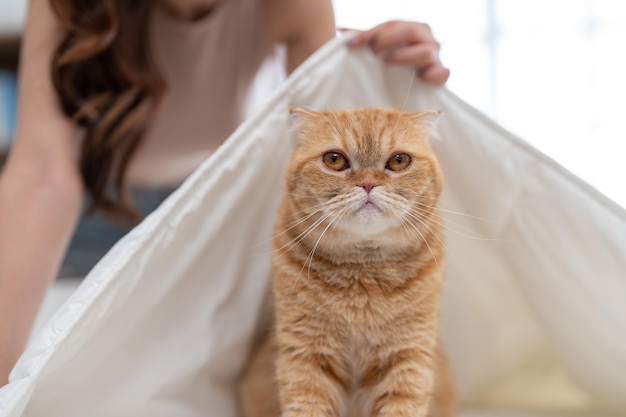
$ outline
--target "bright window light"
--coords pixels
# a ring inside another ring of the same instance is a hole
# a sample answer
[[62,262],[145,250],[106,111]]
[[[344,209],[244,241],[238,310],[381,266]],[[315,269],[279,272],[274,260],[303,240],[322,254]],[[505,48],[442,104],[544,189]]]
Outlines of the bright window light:
[[506,128],[526,140],[621,205],[626,207],[626,165],[623,161],[626,156],[626,124],[624,120],[626,92],[626,2],[618,0],[374,0],[334,0],[338,27],[365,29],[391,19],[411,20],[429,23],[442,46],[441,58],[453,73],[447,86],[466,101],[477,107]]

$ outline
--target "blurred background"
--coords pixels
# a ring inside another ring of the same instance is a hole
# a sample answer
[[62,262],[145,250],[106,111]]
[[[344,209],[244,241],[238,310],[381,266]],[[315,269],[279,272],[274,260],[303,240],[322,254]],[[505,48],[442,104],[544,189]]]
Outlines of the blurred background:
[[[478,108],[507,129],[529,142],[621,205],[626,207],[626,131],[624,115],[626,107],[626,2],[621,0],[334,0],[338,27],[364,29],[391,19],[414,20],[428,23],[442,46],[441,59],[453,71],[448,87],[463,99]],[[25,12],[26,0],[0,0],[0,149],[6,149],[14,128],[15,106],[15,75],[13,71],[16,60],[17,43]]]
[[14,131],[16,95],[16,77],[15,70],[18,58],[20,33],[25,15],[26,0],[0,0],[0,165],[7,150]]
[[626,207],[626,125],[626,46],[626,2],[621,0],[335,0],[337,24],[344,27],[367,28],[390,19],[407,19],[428,23],[442,46],[441,59],[453,72],[447,85],[452,91],[509,130],[529,142],[621,205]]

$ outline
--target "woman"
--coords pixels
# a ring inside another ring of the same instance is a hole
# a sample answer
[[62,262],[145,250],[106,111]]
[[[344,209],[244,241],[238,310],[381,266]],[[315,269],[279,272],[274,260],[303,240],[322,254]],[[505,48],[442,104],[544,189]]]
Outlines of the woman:
[[[121,222],[132,223],[153,206],[137,212],[128,189],[171,190],[179,184],[217,147],[240,122],[245,97],[256,70],[277,43],[286,45],[286,72],[290,72],[319,47],[336,35],[331,0],[91,0],[31,0],[21,58],[18,121],[14,145],[0,180],[0,386],[6,382],[10,370],[23,349],[38,308],[47,288],[58,272],[81,211],[84,190],[89,195],[92,207]],[[409,22],[390,22],[359,34],[351,43],[352,47],[370,46],[390,63],[413,65],[424,80],[439,84],[446,82],[449,72],[438,60],[438,46],[426,25]]]

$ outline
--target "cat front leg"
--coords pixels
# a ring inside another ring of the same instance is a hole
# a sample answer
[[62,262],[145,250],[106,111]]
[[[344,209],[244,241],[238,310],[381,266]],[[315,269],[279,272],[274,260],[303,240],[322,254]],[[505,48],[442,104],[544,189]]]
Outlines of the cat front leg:
[[277,377],[282,413],[282,417],[340,417],[345,413],[346,405],[346,389],[344,380],[340,374],[339,367],[334,359],[326,355],[309,351],[307,347],[284,346],[280,351],[276,364]]
[[378,360],[371,364],[360,385],[368,390],[370,407],[369,417],[427,417],[433,392],[435,373],[433,367],[433,361],[431,353],[416,348],[397,351],[391,356],[383,360]]

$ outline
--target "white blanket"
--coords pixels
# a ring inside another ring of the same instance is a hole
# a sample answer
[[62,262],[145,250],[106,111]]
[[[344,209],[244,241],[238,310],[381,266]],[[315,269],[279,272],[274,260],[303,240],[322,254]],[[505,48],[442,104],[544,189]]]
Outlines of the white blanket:
[[[448,226],[448,274],[442,313],[443,336],[457,374],[465,405],[526,406],[626,410],[626,212],[586,184],[443,89],[411,81],[412,70],[386,67],[367,51],[350,52],[336,39],[316,53],[281,86],[270,101],[250,118],[159,208],[110,251],[38,335],[14,369],[8,385],[0,389],[0,416],[234,417],[238,415],[234,386],[248,354],[268,287],[272,229],[283,186],[283,171],[296,140],[289,132],[288,107],[295,104],[315,109],[389,106],[408,110],[443,109],[438,140],[434,144],[444,167],[446,190],[442,205]],[[534,397],[518,387],[557,387],[558,394]]]

